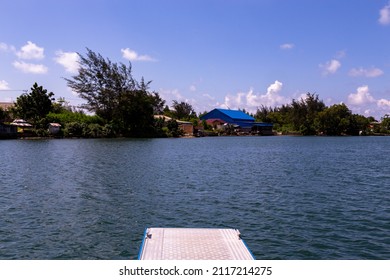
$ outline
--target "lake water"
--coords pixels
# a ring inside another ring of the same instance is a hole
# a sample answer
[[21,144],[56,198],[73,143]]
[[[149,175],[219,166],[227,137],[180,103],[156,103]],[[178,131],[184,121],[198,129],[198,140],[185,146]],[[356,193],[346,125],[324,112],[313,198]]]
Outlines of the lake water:
[[237,228],[257,259],[390,259],[390,137],[284,137],[217,137],[186,139],[104,139],[14,140],[0,141],[0,259],[135,259],[146,227],[188,227]]

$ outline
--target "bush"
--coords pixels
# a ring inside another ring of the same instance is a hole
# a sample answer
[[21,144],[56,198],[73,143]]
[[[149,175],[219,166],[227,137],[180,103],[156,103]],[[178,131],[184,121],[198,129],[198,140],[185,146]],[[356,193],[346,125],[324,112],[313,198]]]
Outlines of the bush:
[[65,124],[64,132],[64,136],[67,137],[79,137],[83,136],[83,124],[78,122],[70,122]]
[[90,124],[95,123],[102,125],[104,124],[104,120],[98,116],[94,115],[93,116],[87,115],[81,112],[63,111],[65,112],[59,113],[54,113],[52,112],[47,115],[46,119],[50,122],[56,122],[65,125],[66,123],[70,123],[74,122]]

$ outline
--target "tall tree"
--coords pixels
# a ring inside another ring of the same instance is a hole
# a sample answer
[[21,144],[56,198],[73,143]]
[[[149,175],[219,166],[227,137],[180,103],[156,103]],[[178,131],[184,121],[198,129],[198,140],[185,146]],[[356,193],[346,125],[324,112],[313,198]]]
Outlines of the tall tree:
[[327,135],[340,135],[348,133],[348,129],[350,126],[351,118],[352,114],[348,107],[344,104],[336,104],[327,108],[323,111],[318,114],[317,123],[319,131]]
[[300,132],[305,135],[312,135],[316,133],[315,120],[319,112],[322,112],[326,107],[323,101],[319,99],[318,95],[307,93],[305,99],[301,98],[300,101],[294,100],[292,101],[291,106],[290,115],[290,119],[295,130]]
[[6,109],[5,111],[1,106],[0,109],[0,122],[7,121],[5,120],[9,119],[9,113]]
[[127,66],[122,63],[112,63],[109,59],[105,59],[102,55],[96,53],[89,49],[87,49],[87,54],[84,56],[80,54],[79,69],[78,74],[69,79],[64,79],[67,81],[67,85],[74,91],[78,93],[80,97],[86,100],[85,108],[108,120],[113,119],[113,115],[121,95],[125,92],[135,90],[137,87],[137,83],[132,75],[131,65]]
[[254,116],[256,120],[264,122],[272,122],[270,115],[273,111],[274,110],[270,107],[264,106],[266,105],[261,105],[261,107],[259,108],[257,108],[257,110]]
[[173,112],[172,112],[174,117],[179,120],[189,120],[192,118],[196,117],[196,114],[193,108],[189,103],[183,102],[179,102],[175,100],[173,100]]
[[79,94],[80,97],[86,100],[84,107],[98,115],[114,125],[120,133],[130,136],[142,136],[143,132],[148,134],[154,122],[153,114],[159,113],[163,110],[164,102],[156,92],[149,92],[149,86],[151,81],[145,82],[143,77],[139,83],[133,78],[131,64],[127,65],[120,63],[114,63],[89,49],[88,48],[85,56],[79,54],[80,57],[78,74],[69,79],[65,79],[69,87]]
[[36,83],[34,83],[30,93],[25,93],[18,97],[15,103],[13,110],[15,115],[26,120],[30,122],[35,126],[51,111],[52,107],[53,98],[54,94],[51,92],[49,92],[41,86]]

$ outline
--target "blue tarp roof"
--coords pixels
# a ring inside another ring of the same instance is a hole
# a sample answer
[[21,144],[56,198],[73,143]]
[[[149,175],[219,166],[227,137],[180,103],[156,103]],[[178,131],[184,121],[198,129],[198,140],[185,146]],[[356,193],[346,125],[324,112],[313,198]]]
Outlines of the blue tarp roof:
[[220,109],[215,109],[221,112],[229,117],[233,119],[240,120],[250,121],[254,121],[255,119],[249,115],[243,112],[238,110]]

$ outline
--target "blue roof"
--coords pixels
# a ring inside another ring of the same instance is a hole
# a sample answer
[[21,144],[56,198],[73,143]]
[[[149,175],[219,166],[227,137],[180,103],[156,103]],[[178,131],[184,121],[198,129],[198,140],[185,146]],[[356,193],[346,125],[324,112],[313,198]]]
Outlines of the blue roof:
[[243,112],[238,110],[220,109],[215,109],[221,112],[229,117],[233,119],[240,120],[250,121],[254,121],[255,119],[249,115]]

